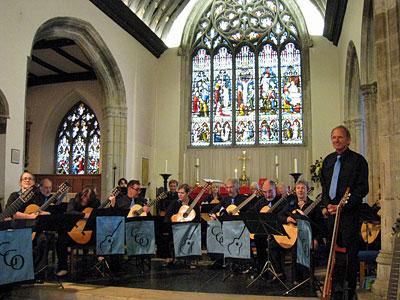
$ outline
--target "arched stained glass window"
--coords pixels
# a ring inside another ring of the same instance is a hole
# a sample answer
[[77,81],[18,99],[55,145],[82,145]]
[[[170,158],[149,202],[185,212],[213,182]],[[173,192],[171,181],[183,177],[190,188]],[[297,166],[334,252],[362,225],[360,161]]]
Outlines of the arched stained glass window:
[[99,124],[95,115],[91,109],[82,102],[78,102],[66,115],[60,125],[57,133],[56,148],[56,174],[99,174],[100,154],[100,131]]
[[299,35],[295,21],[283,0],[214,0],[203,16],[199,19],[192,44],[192,81],[191,146],[269,145],[278,144],[303,144],[303,111],[301,53]]

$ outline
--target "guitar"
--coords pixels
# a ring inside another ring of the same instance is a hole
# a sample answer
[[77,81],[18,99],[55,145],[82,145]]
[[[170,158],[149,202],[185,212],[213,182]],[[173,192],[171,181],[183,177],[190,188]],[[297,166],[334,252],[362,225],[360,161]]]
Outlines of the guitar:
[[[297,234],[298,232],[296,224],[289,223],[287,224],[283,224],[283,228],[284,228],[288,236],[282,235],[273,235],[274,238],[279,245],[284,248],[287,249],[291,248],[295,243],[297,239]],[[294,214],[299,214],[305,216],[307,216],[319,203],[322,199],[322,194],[320,194],[315,200],[314,202],[307,207],[304,211],[304,213],[301,209],[297,209],[292,212]]]
[[[93,232],[90,230],[84,231],[84,229],[88,220],[89,219],[80,219],[75,225],[72,230],[68,232],[68,234],[76,243],[80,244],[84,244],[88,243],[91,238]],[[120,192],[120,188],[117,186],[112,190],[111,194],[108,198],[112,196],[116,197]],[[93,209],[92,207],[86,207],[82,212],[82,213],[91,215],[90,214],[92,213]],[[100,208],[104,208],[109,205],[110,200],[106,200],[103,204],[98,207]]]
[[[275,204],[270,207],[267,205],[263,207],[260,211],[260,213],[273,213],[276,208],[287,199],[287,197],[295,193],[295,188],[293,188],[280,198]],[[254,239],[254,235],[252,232],[250,235],[251,240],[252,239]]]
[[221,215],[221,216],[226,214],[233,215],[239,215],[239,213],[240,209],[246,205],[253,199],[257,196],[263,195],[262,194],[262,190],[256,190],[256,191],[241,203],[237,206],[233,204],[229,205],[226,209],[222,211],[217,213],[217,216]]
[[394,229],[394,245],[391,266],[390,275],[388,283],[387,300],[394,300],[398,299],[397,297],[398,289],[400,266],[400,218],[397,218],[396,221]]
[[186,255],[191,255],[193,246],[194,245],[194,241],[192,238],[199,225],[198,224],[194,226],[194,228],[191,233],[189,237],[185,239],[186,240],[182,242],[180,246],[180,252]]
[[27,202],[34,196],[35,192],[35,187],[33,186],[20,194],[19,196],[12,204],[5,208],[4,213],[3,211],[0,215],[0,221],[4,221],[7,218],[11,218],[23,205],[23,204]]
[[381,229],[381,225],[379,221],[364,221],[361,226],[361,234],[363,241],[369,244],[373,243],[379,235]]
[[[147,216],[147,213],[144,211],[142,206],[138,204],[136,204],[131,207],[127,217],[129,218],[132,217]],[[162,192],[156,199],[152,200],[150,200],[147,204],[148,208],[152,206],[162,199],[165,199],[167,196],[168,195],[164,192]]]
[[204,193],[207,189],[212,183],[211,181],[206,181],[206,183],[202,188],[200,192],[192,202],[190,206],[186,205],[182,205],[179,210],[177,214],[175,214],[171,217],[171,221],[174,222],[189,222],[195,219],[196,214],[194,210],[195,205],[196,205],[201,198]]
[[331,244],[329,257],[328,261],[326,274],[323,289],[321,295],[321,300],[328,300],[331,298],[332,286],[332,279],[333,273],[336,257],[336,252],[344,252],[346,249],[341,248],[336,245],[337,241],[338,231],[341,212],[342,208],[345,204],[350,196],[350,188],[348,187],[344,195],[340,201],[337,207],[334,224]]
[[[25,210],[25,213],[29,214],[32,213],[36,213],[42,211],[46,211],[50,205],[58,201],[61,196],[70,189],[70,184],[67,180],[66,182],[62,183],[59,188],[57,192],[48,199],[43,205],[39,207],[38,205],[34,204],[29,204]],[[36,237],[36,232],[32,232],[32,240]]]

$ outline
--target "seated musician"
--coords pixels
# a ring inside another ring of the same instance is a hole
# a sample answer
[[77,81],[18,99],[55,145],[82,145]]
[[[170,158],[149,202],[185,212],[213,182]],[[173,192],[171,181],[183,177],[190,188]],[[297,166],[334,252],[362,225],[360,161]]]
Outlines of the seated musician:
[[[228,195],[221,199],[221,201],[211,210],[210,215],[211,220],[216,220],[216,213],[221,212],[219,213],[225,212],[226,208],[231,205],[239,206],[247,197],[246,195],[240,195],[239,193],[239,189],[240,187],[238,179],[234,178],[230,178],[225,181],[225,187],[228,193]],[[242,208],[241,212],[244,212],[249,209],[250,205],[248,204]]]
[[38,197],[41,198],[41,202],[45,203],[51,196],[52,186],[52,181],[50,180],[51,179],[45,178],[41,180],[39,184],[39,190]]
[[213,183],[210,188],[210,192],[201,202],[201,204],[204,204],[217,203],[221,200],[220,191],[219,185],[217,183]]
[[119,198],[127,194],[127,187],[128,183],[127,179],[123,178],[120,178],[118,181],[118,185],[120,189],[120,191],[118,195],[117,194],[116,198]]
[[[24,212],[27,206],[31,204],[35,204],[39,206],[39,207],[43,205],[45,201],[42,197],[39,197],[37,191],[36,191],[35,195],[28,201],[14,214],[13,219],[36,219],[38,215],[47,215],[50,213],[43,211],[32,213],[26,213]],[[25,172],[21,175],[19,184],[21,188],[20,191],[15,192],[11,193],[8,199],[6,207],[10,206],[15,200],[17,200],[21,193],[27,190],[35,185],[35,176],[29,172]]]
[[146,200],[142,197],[140,196],[141,188],[140,182],[137,180],[131,180],[128,182],[127,189],[127,195],[125,195],[119,198],[115,199],[115,197],[110,197],[111,205],[116,208],[125,209],[129,209],[136,204],[137,204],[143,207],[143,209],[146,213],[150,213],[150,208],[146,206]]
[[[258,191],[259,190],[259,186],[257,182],[252,182],[250,185],[250,194],[252,194]],[[263,196],[261,195],[256,195],[252,203],[256,203],[259,200],[263,198]]]
[[[194,200],[189,197],[190,187],[186,184],[181,184],[178,188],[178,197],[179,199],[172,202],[167,209],[164,219],[164,223],[171,223],[171,217],[179,213],[182,206],[189,206],[192,202]],[[169,241],[168,246],[169,248],[165,263],[164,262],[163,266],[167,266],[172,264],[173,262],[172,256],[173,252],[173,247],[171,243],[172,237],[171,231],[169,231]],[[196,215],[193,221],[195,222],[200,222],[200,208],[198,204],[193,207]]]
[[171,179],[168,184],[169,191],[167,193],[167,197],[163,199],[159,202],[158,209],[160,215],[163,216],[164,216],[170,204],[176,200],[178,200],[178,194],[177,190],[178,186],[178,181],[174,179]]
[[[81,215],[83,219],[88,219],[91,213],[85,213],[83,212],[85,208],[97,208],[100,204],[96,197],[94,190],[89,187],[85,187],[82,191],[77,194],[75,198],[73,198],[69,201],[66,214],[76,214]],[[60,231],[58,234],[57,245],[56,245],[58,260],[58,271],[57,276],[64,276],[68,274],[68,266],[67,262],[68,254],[68,247],[77,243],[70,237],[66,231]],[[96,238],[92,234],[90,241],[87,243],[94,243]],[[83,230],[83,228],[80,229]]]
[[[267,180],[263,182],[262,190],[264,197],[258,200],[254,205],[249,212],[252,213],[268,212],[281,197],[276,194],[276,187],[274,181],[270,180]],[[267,253],[268,242],[266,238],[262,236],[258,236],[256,233],[255,240],[257,252],[257,266],[259,273],[263,268],[268,258]],[[284,258],[279,251],[270,251],[271,255],[271,261],[274,267],[275,271],[282,281],[285,277],[284,270],[284,264],[283,260]],[[277,206],[272,213],[276,214],[278,217],[282,216],[286,212],[287,206],[287,200]],[[275,250],[279,247],[273,239],[269,238],[269,245],[271,250],[273,249]],[[275,282],[278,279],[271,279]],[[266,276],[269,274],[265,274]]]
[[[301,179],[296,182],[295,189],[295,196],[292,201],[289,202],[287,213],[288,215],[285,223],[289,223],[296,224],[296,220],[295,215],[289,215],[294,211],[299,209],[299,210],[303,211],[314,202],[308,197],[309,183],[305,180]],[[327,228],[325,229],[324,219],[323,215],[319,206],[316,206],[308,215],[311,221],[312,234],[313,240],[313,244],[314,250],[318,245],[318,241],[321,242],[322,241],[322,237],[326,235]],[[291,249],[292,257],[292,279],[294,286],[306,279],[309,275],[309,269],[301,265],[296,263],[297,253],[297,247],[295,243]]]
[[288,191],[288,187],[285,182],[281,182],[276,185],[276,187],[277,195],[280,196],[285,195]]

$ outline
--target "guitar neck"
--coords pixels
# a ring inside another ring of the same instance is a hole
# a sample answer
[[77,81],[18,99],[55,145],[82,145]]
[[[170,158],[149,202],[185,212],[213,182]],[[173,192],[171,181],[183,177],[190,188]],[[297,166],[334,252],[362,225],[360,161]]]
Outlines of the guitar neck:
[[193,201],[190,205],[187,211],[186,210],[186,214],[190,214],[190,213],[193,209],[194,207],[198,202],[202,196],[205,192],[208,186],[208,184],[207,184],[203,186],[203,188]]
[[159,195],[159,196],[152,200],[149,200],[149,202],[147,204],[148,207],[151,207],[152,206],[162,199],[167,197],[167,196],[164,192]]
[[396,233],[394,242],[394,246],[392,259],[390,275],[388,283],[388,285],[387,300],[395,300],[399,298],[397,298],[398,286],[399,279],[400,263],[400,233]]
[[293,194],[294,190],[292,190],[288,192],[283,196],[270,208],[268,212],[271,213],[284,201],[286,200],[289,195]]
[[2,221],[6,218],[12,217],[22,206],[25,203],[31,199],[33,195],[33,188],[30,188],[30,189],[20,194],[18,198],[9,206],[5,208],[4,213],[3,211],[0,215],[0,221]]
[[238,213],[242,207],[243,207],[247,204],[253,199],[257,196],[257,191],[255,192],[240,204],[232,211],[232,215],[234,215]]
[[111,202],[109,199],[111,197],[115,197],[120,193],[120,189],[118,186],[114,188],[110,194],[110,195],[107,199],[107,201],[103,202],[98,208],[98,209],[102,209],[107,207]]
[[46,211],[51,204],[56,202],[61,196],[64,192],[64,191],[59,190],[42,205],[39,209],[39,211]]
[[304,214],[307,215],[317,206],[322,199],[322,195],[319,195],[312,204],[307,207],[304,211]]

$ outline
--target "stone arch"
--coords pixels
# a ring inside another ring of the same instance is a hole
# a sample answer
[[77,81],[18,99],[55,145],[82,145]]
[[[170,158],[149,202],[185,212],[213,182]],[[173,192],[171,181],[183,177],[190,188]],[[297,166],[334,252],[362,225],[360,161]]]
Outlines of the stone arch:
[[86,55],[92,66],[96,74],[102,90],[102,107],[104,128],[103,133],[102,164],[102,194],[106,194],[112,189],[113,183],[113,169],[116,165],[116,176],[122,176],[125,174],[126,160],[126,141],[127,113],[125,89],[121,73],[113,56],[104,41],[92,25],[85,21],[76,18],[66,17],[58,17],[49,20],[40,26],[35,35],[32,46],[40,39],[49,38],[67,38],[73,40],[79,46]]
[[344,123],[348,128],[352,134],[352,143],[351,148],[357,152],[365,154],[365,128],[364,103],[361,96],[360,85],[360,77],[358,57],[354,43],[350,41],[348,46],[346,66],[345,83],[344,112]]

